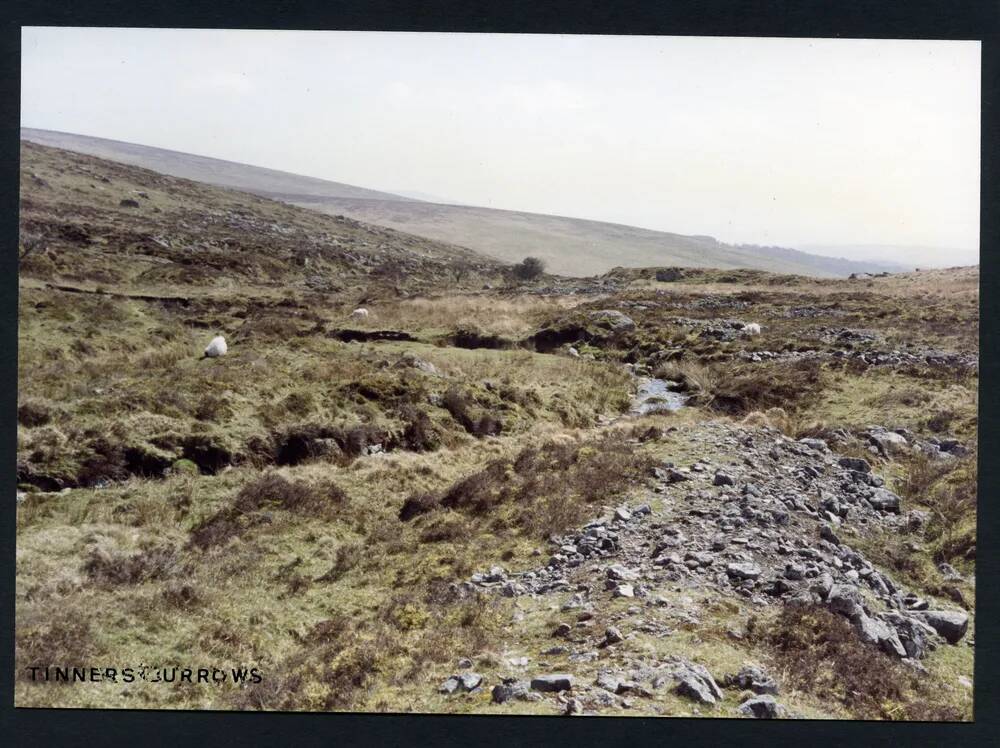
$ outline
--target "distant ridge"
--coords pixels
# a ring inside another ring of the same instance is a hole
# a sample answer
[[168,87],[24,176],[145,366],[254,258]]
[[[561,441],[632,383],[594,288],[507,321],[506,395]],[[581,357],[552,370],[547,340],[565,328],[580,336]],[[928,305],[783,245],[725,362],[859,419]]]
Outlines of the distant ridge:
[[544,259],[550,272],[571,276],[599,275],[617,267],[683,266],[705,268],[748,268],[821,277],[845,277],[853,273],[896,272],[911,268],[892,262],[869,262],[822,256],[787,248],[724,244],[709,236],[690,236],[592,220],[426,201],[312,177],[191,154],[101,138],[23,127],[20,136],[25,140],[133,165],[170,175],[253,193],[326,213],[345,216],[470,249],[507,262],[516,262],[530,255]]
[[37,143],[142,167],[168,175],[259,194],[280,192],[301,193],[317,196],[407,201],[407,197],[302,175],[203,156],[102,138],[40,129],[21,127],[21,139]]

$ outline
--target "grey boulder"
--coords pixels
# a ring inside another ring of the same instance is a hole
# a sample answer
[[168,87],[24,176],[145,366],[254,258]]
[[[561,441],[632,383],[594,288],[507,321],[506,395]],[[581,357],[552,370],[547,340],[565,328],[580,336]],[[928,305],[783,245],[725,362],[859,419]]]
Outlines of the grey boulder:
[[959,611],[929,610],[927,611],[917,611],[912,614],[926,623],[940,635],[950,644],[955,644],[964,637],[968,629],[968,614]]
[[747,700],[738,707],[738,711],[743,715],[758,719],[776,719],[780,717],[783,711],[783,707],[778,704],[772,696],[768,695],[758,695]]
[[674,672],[673,676],[677,684],[675,688],[676,693],[704,704],[713,704],[723,699],[723,693],[707,669],[703,666],[689,663],[685,663]]
[[534,677],[531,681],[530,686],[532,690],[544,692],[558,692],[572,689],[575,681],[574,676],[567,674],[547,674]]
[[868,500],[875,509],[882,511],[898,513],[900,510],[900,497],[888,489],[882,488],[875,488]]

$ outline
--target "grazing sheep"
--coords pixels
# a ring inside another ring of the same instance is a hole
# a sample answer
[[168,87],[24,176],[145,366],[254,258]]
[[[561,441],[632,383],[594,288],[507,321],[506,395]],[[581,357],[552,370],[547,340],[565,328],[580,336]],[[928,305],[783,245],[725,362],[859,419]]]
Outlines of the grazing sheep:
[[209,344],[205,349],[203,358],[217,357],[226,355],[228,348],[225,338],[220,335],[212,339]]
[[761,326],[757,323],[746,323],[742,329],[743,333],[749,336],[755,336],[761,334]]
[[367,319],[369,316],[369,311],[364,308],[357,308],[350,313],[350,318],[357,319]]

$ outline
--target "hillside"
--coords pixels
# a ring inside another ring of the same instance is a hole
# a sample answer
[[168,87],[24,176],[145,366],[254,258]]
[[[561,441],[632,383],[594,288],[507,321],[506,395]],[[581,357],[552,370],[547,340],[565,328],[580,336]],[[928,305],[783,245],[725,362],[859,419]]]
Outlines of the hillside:
[[343,218],[339,219],[271,200],[68,151],[22,142],[21,216],[23,256],[22,276],[38,279],[58,278],[62,283],[124,285],[135,291],[191,293],[192,286],[219,294],[257,290],[264,295],[283,294],[295,289],[328,294],[344,290],[350,296],[374,293],[403,294],[455,281],[458,272],[464,284],[496,280],[503,273],[500,263],[458,247]]
[[868,263],[830,258],[778,247],[748,247],[728,245],[709,237],[685,236],[624,225],[564,217],[477,207],[426,203],[315,197],[299,194],[270,194],[275,198],[328,213],[345,215],[371,223],[388,226],[414,234],[463,245],[508,262],[518,262],[528,254],[543,259],[552,273],[573,276],[596,275],[617,266],[638,267],[673,265],[688,267],[749,268],[822,277],[845,277],[854,272],[899,271],[903,267],[892,263]]
[[40,144],[95,156],[149,169],[163,174],[259,194],[279,192],[303,193],[319,197],[335,197],[405,201],[409,198],[354,186],[235,162],[102,138],[31,128],[21,128],[21,139]]
[[[78,153],[24,142],[21,155],[14,691],[17,707],[618,715],[971,721],[976,647],[978,268],[967,268],[873,278],[822,279],[745,269],[620,268],[598,277],[514,280],[508,267],[459,247]],[[65,685],[30,678],[29,670],[90,666],[143,669],[150,676]],[[203,357],[207,343],[221,333],[229,343],[225,356]],[[191,680],[193,668],[218,668],[222,680]]]
[[529,254],[545,259],[552,273],[573,276],[597,275],[616,267],[687,266],[691,267],[746,268],[823,277],[845,277],[853,273],[903,270],[899,264],[850,261],[774,247],[728,246],[709,237],[689,236],[591,220],[469,206],[432,203],[323,180],[172,151],[92,137],[22,127],[22,139],[132,164],[166,174],[242,190],[325,212],[396,229],[435,240],[460,245],[507,262],[518,262]]

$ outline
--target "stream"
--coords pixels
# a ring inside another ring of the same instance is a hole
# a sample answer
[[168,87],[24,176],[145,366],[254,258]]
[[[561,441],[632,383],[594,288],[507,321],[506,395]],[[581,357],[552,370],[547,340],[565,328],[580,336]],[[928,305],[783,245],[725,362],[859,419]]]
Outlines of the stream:
[[677,384],[666,380],[643,377],[638,377],[639,386],[630,409],[630,414],[639,416],[657,412],[671,412],[676,411],[683,407],[688,398],[688,395],[672,390],[671,386]]

